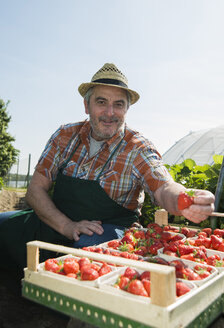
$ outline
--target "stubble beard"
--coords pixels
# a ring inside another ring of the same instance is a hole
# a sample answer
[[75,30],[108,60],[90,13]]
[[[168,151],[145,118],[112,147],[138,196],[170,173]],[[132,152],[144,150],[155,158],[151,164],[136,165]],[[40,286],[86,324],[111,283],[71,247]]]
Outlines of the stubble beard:
[[92,130],[96,136],[102,140],[107,140],[111,138],[118,132],[124,130],[124,124],[125,124],[124,120],[121,121],[120,119],[115,117],[109,120],[112,121],[113,121],[117,123],[117,126],[113,131],[109,132],[103,132],[99,127],[98,129],[98,124],[100,124],[100,121],[106,120],[107,119],[103,116],[102,116],[97,119],[93,118],[90,113],[90,123]]

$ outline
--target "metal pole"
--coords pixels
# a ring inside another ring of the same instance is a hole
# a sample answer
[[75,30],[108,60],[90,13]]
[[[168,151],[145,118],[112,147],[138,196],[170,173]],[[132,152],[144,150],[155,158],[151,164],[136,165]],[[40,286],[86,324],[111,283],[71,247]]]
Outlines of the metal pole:
[[27,188],[29,184],[30,171],[31,159],[31,154],[29,154],[28,167],[27,180]]
[[[215,211],[218,211],[219,204],[223,189],[224,177],[224,156],[223,159],[221,167],[217,184],[215,195]],[[217,227],[217,218],[215,217],[210,217],[211,228],[214,229]]]
[[18,156],[17,167],[16,180],[16,189],[18,186],[18,181],[19,167],[19,158]]

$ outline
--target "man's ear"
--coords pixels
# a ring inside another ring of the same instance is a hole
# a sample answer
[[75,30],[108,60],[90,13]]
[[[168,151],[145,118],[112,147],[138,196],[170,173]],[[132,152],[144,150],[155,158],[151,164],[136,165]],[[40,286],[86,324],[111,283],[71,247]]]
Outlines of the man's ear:
[[86,100],[84,98],[84,102],[85,112],[87,114],[89,114],[88,105]]

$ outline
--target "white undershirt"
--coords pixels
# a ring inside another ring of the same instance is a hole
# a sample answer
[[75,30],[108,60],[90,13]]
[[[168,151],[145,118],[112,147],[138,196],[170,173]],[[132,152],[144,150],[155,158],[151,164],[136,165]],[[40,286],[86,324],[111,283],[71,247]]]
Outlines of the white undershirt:
[[104,142],[105,141],[98,141],[93,138],[90,135],[90,157],[94,156],[98,151],[101,147]]

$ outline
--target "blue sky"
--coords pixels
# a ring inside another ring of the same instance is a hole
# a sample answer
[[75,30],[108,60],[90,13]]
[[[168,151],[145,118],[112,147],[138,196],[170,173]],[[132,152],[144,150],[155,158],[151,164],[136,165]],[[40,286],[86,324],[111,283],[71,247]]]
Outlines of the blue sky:
[[8,111],[12,118],[8,130],[16,139],[14,146],[20,150],[22,159],[32,155],[31,168],[32,171],[50,135],[62,124],[86,119],[82,99],[77,90],[79,84],[89,81],[94,73],[107,62],[113,62],[124,72],[129,81],[129,87],[139,92],[141,97],[138,103],[130,107],[126,122],[133,128],[140,131],[155,144],[161,154],[167,150],[178,140],[190,132],[214,127],[224,124],[224,22],[223,18],[224,0],[115,0],[111,1],[101,0],[44,0],[34,1],[0,0],[1,19],[0,24],[1,45],[0,58],[0,96],[5,102],[10,100]]

